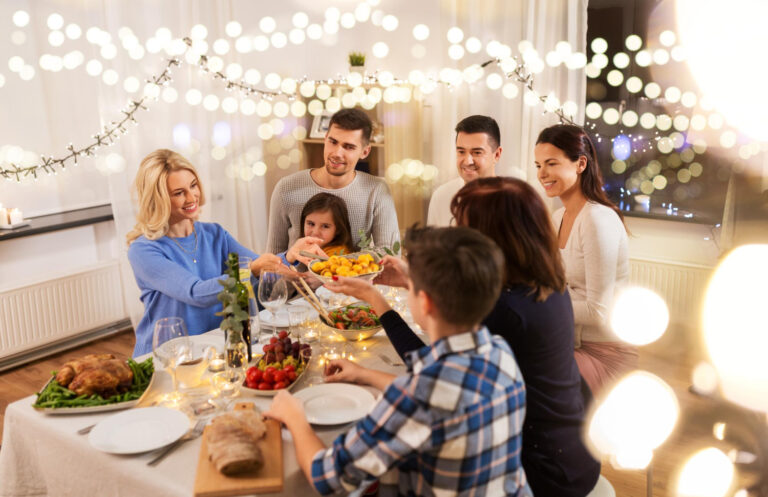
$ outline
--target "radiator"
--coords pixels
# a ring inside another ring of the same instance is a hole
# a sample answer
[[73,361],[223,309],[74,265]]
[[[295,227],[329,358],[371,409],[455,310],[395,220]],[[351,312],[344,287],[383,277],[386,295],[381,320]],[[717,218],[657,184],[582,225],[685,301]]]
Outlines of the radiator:
[[671,323],[681,324],[698,329],[701,316],[701,307],[707,283],[714,268],[703,266],[678,263],[671,263],[640,259],[630,259],[630,284],[651,289],[658,293],[667,303],[669,310]]
[[61,277],[0,292],[0,359],[54,343],[125,319],[127,315],[124,308],[119,266],[115,261]]

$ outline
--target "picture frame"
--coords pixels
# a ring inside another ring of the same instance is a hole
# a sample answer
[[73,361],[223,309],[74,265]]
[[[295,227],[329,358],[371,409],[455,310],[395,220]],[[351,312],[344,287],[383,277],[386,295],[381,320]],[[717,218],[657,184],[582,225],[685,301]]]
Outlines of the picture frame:
[[315,116],[313,122],[312,127],[309,134],[310,138],[320,139],[324,138],[330,126],[330,121],[333,113],[327,111],[323,111],[323,112]]

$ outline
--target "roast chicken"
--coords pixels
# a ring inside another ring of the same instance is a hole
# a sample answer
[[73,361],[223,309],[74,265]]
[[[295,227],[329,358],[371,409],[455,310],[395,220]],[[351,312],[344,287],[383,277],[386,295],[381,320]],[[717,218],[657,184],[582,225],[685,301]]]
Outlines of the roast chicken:
[[68,388],[79,395],[88,395],[97,394],[105,398],[118,394],[130,388],[133,381],[133,372],[124,360],[115,358],[113,354],[90,354],[82,358],[69,361],[57,372],[56,381],[62,386]]

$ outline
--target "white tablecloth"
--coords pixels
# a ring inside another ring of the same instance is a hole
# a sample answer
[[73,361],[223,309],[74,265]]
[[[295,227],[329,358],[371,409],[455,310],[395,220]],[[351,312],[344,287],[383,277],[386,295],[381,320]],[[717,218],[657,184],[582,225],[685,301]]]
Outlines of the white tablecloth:
[[[103,453],[90,446],[87,435],[77,435],[77,430],[100,421],[115,413],[96,413],[81,415],[49,415],[33,410],[34,395],[8,405],[6,409],[2,445],[0,449],[0,496],[118,496],[123,497],[192,496],[201,439],[185,442],[158,465],[151,467],[146,464],[153,457],[153,453],[125,456]],[[383,331],[365,342],[366,351],[358,344],[353,344],[355,360],[366,366],[394,373],[402,373],[406,368],[389,366],[380,359],[379,354],[384,354],[393,359],[400,361]],[[283,455],[285,483],[282,495],[298,496],[315,494],[297,464],[293,444],[287,431],[283,430]],[[341,433],[349,429],[350,425],[327,427],[316,427],[319,437],[328,445]],[[272,398],[244,395],[239,400],[251,400],[264,411],[269,405]],[[217,330],[193,339],[210,341],[214,339],[223,344],[223,335]],[[159,388],[167,388],[171,381],[165,372],[158,372]],[[303,377],[295,388],[295,392],[305,386]]]

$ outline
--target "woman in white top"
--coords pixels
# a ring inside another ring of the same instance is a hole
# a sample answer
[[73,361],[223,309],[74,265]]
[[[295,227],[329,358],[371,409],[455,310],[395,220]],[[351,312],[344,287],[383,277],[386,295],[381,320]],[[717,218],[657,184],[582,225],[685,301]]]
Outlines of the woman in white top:
[[619,288],[628,282],[629,273],[628,252],[628,239],[621,212],[604,193],[601,173],[597,163],[594,145],[584,130],[577,126],[560,124],[544,129],[539,135],[535,149],[535,159],[539,179],[548,197],[560,197],[564,207],[552,214],[565,267],[575,317],[575,357],[580,371],[595,395],[606,382],[634,368],[638,362],[635,348],[619,341],[611,331],[608,324],[608,315],[614,295]]

